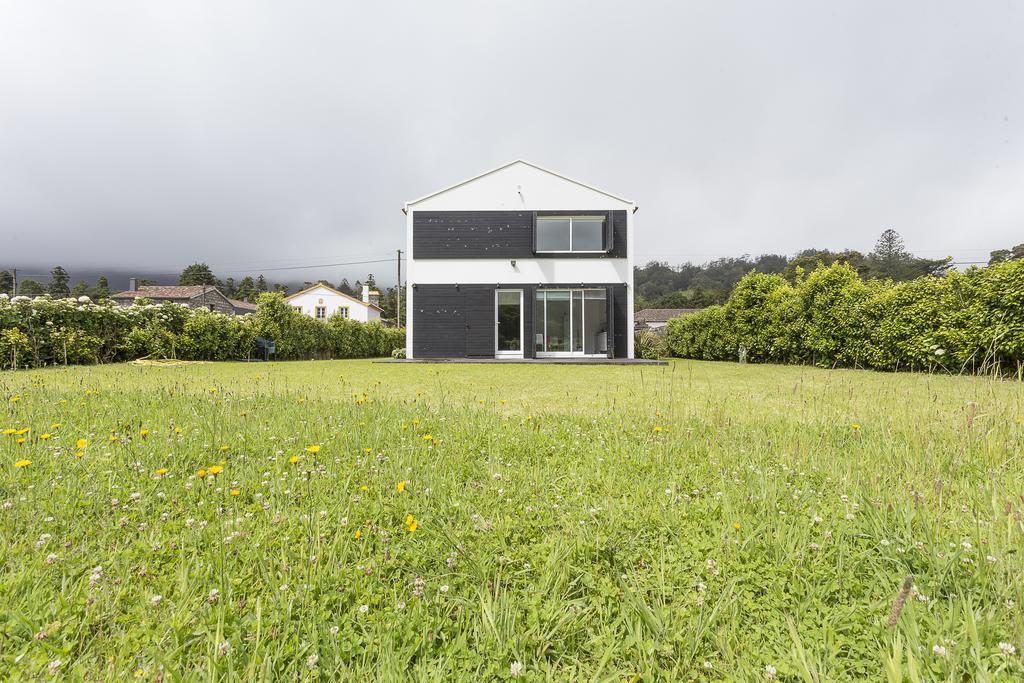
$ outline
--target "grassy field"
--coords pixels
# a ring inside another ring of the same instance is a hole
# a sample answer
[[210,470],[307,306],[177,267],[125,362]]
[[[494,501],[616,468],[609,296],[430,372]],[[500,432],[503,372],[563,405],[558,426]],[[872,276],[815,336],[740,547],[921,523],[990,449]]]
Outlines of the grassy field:
[[[545,680],[1019,680],[1024,677],[1024,521],[1024,395],[1020,384],[987,379],[687,362],[661,367],[402,365],[351,361],[166,367],[111,366],[0,373],[0,644],[0,678],[296,679]],[[914,584],[893,628],[885,622],[907,576]]]

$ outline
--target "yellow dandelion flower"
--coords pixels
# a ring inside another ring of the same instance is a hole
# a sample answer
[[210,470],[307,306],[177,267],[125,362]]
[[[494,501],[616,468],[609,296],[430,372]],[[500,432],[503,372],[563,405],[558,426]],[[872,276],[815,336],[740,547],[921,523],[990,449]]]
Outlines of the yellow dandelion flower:
[[231,489],[229,494],[233,497],[240,495],[240,490],[238,489]]
[[183,429],[183,428],[179,426],[175,426],[174,428],[174,432],[177,434],[178,434],[182,433]]
[[146,438],[150,434],[150,430],[148,429],[141,429],[140,431],[140,435],[142,438]]
[[311,454],[315,454],[319,452],[321,448],[319,445],[309,445],[311,446],[307,446],[305,450]]
[[14,467],[20,469],[27,467],[32,464],[32,460],[22,459],[14,462]]
[[360,488],[360,491],[365,492],[367,492],[369,489],[370,488],[366,485],[362,485]]
[[656,433],[660,433],[664,431],[664,428],[661,426],[655,426],[654,428],[654,432]]
[[109,442],[113,443],[118,441],[118,436],[115,434],[113,434],[108,438]]
[[406,487],[406,481],[403,480],[398,482],[396,487],[398,492],[400,493],[404,491]]
[[356,530],[356,532],[354,534],[354,538],[357,540],[361,538],[362,537],[362,533],[361,530]]
[[289,458],[289,463],[293,464],[297,464],[300,460],[300,456],[296,455],[294,455]]
[[160,477],[168,473],[169,470],[166,468],[160,468],[156,470],[155,474],[159,477]]
[[423,435],[422,439],[429,442],[434,440],[434,437],[430,434],[426,434],[424,435]]
[[14,395],[10,398],[10,402],[15,403],[21,400],[21,397],[18,395]]
[[368,454],[372,453],[372,450],[374,450],[370,447],[364,447],[363,450],[364,453]]
[[213,475],[217,475],[223,471],[223,467],[219,465],[213,465],[208,468],[208,473]]
[[740,522],[736,522],[733,524],[733,528],[738,531],[739,530],[740,530],[742,525],[741,524]]
[[206,477],[208,473],[207,472],[206,470],[201,468],[196,472],[196,476],[201,479]]
[[850,424],[851,429],[855,431],[860,429],[862,425],[854,423],[856,424]]
[[4,435],[9,435],[7,436],[14,435],[17,431],[18,430],[12,428],[7,428],[3,430]]
[[26,441],[27,440],[23,437],[21,437],[17,439],[16,442],[18,445],[23,445]]
[[61,428],[62,424],[58,422],[56,422],[51,424],[51,429],[55,430]]
[[48,440],[51,438],[51,434],[47,433],[43,433],[38,437],[42,440]]
[[88,442],[85,438],[81,438],[76,441],[76,447],[79,449],[83,449],[87,446]]
[[225,444],[225,445],[220,446],[219,451],[221,452],[225,452],[229,450],[230,450],[230,446]]
[[408,532],[412,533],[416,531],[418,527],[418,521],[414,519],[410,519],[412,520],[407,523]]

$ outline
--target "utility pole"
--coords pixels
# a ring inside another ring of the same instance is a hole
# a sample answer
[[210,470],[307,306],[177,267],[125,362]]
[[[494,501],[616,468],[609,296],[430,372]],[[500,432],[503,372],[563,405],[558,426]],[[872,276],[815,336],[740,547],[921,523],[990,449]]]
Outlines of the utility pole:
[[17,295],[18,287],[17,273],[17,269],[13,267],[13,290],[12,297]]
[[396,286],[396,326],[401,327],[401,292],[402,288],[401,279],[401,259],[402,249],[397,249],[397,274],[398,276]]

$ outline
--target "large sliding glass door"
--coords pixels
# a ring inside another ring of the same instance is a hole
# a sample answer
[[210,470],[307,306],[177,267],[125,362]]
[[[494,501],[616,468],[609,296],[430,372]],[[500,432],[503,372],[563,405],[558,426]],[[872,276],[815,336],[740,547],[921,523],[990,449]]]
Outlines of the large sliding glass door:
[[538,289],[534,309],[535,350],[538,357],[566,356],[606,356],[608,351],[608,312],[606,291],[602,289]]

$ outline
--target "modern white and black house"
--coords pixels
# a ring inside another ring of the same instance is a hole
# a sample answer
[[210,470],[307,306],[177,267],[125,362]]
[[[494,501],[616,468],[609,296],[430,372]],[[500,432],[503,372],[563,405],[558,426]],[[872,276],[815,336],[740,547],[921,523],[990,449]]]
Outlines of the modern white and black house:
[[407,358],[633,358],[633,241],[636,203],[519,159],[404,205],[407,223]]

